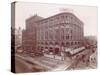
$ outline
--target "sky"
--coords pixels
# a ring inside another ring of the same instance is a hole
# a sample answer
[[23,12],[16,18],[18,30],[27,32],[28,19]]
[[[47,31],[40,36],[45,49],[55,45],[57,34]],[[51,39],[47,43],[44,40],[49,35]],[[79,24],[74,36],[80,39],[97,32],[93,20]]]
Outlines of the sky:
[[15,27],[18,29],[20,27],[23,29],[25,29],[25,20],[30,17],[34,15],[35,14],[36,14],[42,17],[46,18],[54,15],[58,13],[65,12],[65,11],[67,12],[71,12],[79,18],[84,24],[84,35],[86,36],[93,35],[97,36],[97,15],[98,17],[97,12],[97,7],[93,6],[80,6],[76,5],[62,4],[52,4],[40,3],[24,2],[17,2],[15,8]]

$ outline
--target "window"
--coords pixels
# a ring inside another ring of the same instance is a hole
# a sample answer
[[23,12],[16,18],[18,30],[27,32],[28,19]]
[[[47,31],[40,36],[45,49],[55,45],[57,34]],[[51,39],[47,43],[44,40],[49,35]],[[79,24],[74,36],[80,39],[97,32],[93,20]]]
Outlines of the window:
[[61,44],[63,47],[65,45],[63,41]]
[[37,43],[40,44],[40,42]]
[[68,34],[66,37],[66,40],[70,39],[69,38]]
[[45,45],[48,45],[47,41],[46,43],[45,41]]
[[72,36],[70,36],[70,39],[72,39]]
[[47,21],[46,19],[45,23],[49,22]]
[[69,45],[69,42],[66,42],[66,45]]
[[73,18],[74,17],[70,17],[72,21]]
[[53,40],[53,33],[51,29],[49,32],[49,36],[50,40]]
[[61,34],[61,39],[64,40],[64,29],[62,27],[62,31],[61,29],[62,33]]
[[68,18],[68,16],[65,17]]
[[61,16],[61,18],[64,18],[64,16]]
[[56,42],[55,41],[55,45],[58,45],[60,43]]
[[71,35],[72,34],[72,30],[70,30]]
[[53,21],[53,19],[50,19],[50,21]]
[[48,40],[48,32],[45,32],[45,39]]
[[59,17],[55,18],[58,20],[59,20]]
[[60,39],[59,34],[60,33],[58,28],[57,30],[56,28],[55,32],[56,34],[55,35],[55,39],[58,40]]

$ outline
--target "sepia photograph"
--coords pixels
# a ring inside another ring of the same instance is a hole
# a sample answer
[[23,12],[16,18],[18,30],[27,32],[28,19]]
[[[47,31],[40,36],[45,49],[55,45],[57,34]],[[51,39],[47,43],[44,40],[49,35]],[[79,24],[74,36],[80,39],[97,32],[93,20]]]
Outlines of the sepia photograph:
[[97,46],[98,42],[97,41],[97,8],[98,7],[94,6],[72,5],[68,4],[41,3],[29,2],[15,2],[11,3],[11,50],[11,71],[15,73],[19,73],[38,72],[64,71],[77,70],[81,70],[96,69],[97,67],[97,54],[98,56]]

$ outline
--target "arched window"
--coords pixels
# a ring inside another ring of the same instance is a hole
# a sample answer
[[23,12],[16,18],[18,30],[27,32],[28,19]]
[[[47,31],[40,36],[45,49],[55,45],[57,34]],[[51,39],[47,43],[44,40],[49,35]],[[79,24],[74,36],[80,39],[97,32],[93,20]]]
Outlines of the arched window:
[[72,45],[75,43],[71,42],[71,46]]
[[66,45],[69,45],[69,42],[66,42]]
[[63,47],[65,45],[63,41],[61,44]]
[[67,35],[66,38],[67,41],[69,39],[69,35]]
[[55,45],[58,45],[60,43],[56,42],[55,41]]

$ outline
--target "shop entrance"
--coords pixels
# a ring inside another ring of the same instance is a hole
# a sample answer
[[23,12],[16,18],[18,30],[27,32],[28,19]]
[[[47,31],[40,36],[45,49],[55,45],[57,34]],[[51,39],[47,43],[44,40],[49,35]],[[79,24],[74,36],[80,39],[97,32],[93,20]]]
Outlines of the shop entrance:
[[53,53],[58,54],[59,54],[59,50],[60,52],[59,48],[55,48],[55,52]]

